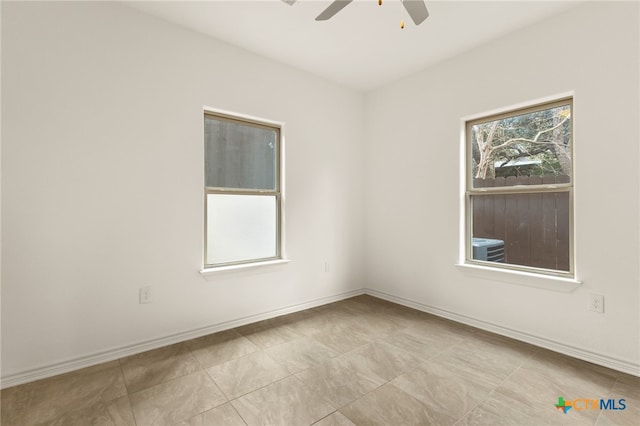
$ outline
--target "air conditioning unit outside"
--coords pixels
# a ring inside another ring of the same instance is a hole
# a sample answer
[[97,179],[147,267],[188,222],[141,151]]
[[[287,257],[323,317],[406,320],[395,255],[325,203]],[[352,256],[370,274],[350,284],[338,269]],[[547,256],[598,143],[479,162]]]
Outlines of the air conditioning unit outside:
[[495,239],[478,238],[474,237],[472,240],[473,254],[473,259],[494,262],[505,262],[504,249],[504,241]]

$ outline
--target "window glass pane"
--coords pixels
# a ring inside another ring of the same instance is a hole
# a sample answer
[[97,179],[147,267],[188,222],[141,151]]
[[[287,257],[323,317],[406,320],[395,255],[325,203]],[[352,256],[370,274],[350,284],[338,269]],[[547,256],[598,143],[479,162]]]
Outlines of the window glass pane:
[[571,132],[571,106],[569,104],[494,120],[473,124],[470,130],[472,187],[528,185],[546,183],[569,182],[571,174],[572,137]]
[[472,210],[472,259],[483,260],[525,266],[563,271],[570,271],[569,246],[569,192],[543,192],[541,193],[504,194],[483,194],[471,196]]
[[207,194],[207,264],[216,264],[268,258],[273,258],[277,256],[277,206],[276,196],[211,194]]
[[273,129],[268,129],[225,120],[205,115],[205,170],[206,186],[210,187],[267,190],[277,190],[277,131]]

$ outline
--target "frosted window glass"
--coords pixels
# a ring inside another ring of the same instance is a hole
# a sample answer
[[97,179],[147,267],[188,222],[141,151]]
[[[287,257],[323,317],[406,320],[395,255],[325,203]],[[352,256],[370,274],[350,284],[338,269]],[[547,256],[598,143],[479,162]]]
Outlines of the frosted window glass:
[[218,264],[268,258],[273,258],[277,256],[277,210],[276,196],[252,195],[207,194],[207,264]]

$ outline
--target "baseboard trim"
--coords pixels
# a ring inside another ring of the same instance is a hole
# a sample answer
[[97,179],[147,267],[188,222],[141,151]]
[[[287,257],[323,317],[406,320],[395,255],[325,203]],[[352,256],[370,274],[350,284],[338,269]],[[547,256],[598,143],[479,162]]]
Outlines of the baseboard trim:
[[6,388],[66,373],[166,346],[263,320],[272,318],[331,303],[362,294],[366,294],[441,317],[528,343],[589,362],[640,377],[640,364],[615,358],[581,348],[571,346],[538,336],[533,335],[414,301],[373,289],[363,288],[313,300],[204,327],[144,341],[60,362],[1,377],[0,382],[0,389]]
[[150,350],[185,341],[256,322],[308,309],[366,293],[364,289],[358,289],[289,306],[212,325],[177,333],[162,337],[148,340],[60,362],[1,377],[0,382],[0,389],[6,388],[70,372],[144,352]]
[[632,375],[640,377],[640,364],[629,361],[619,359],[585,349],[576,347],[502,326],[424,304],[373,289],[365,289],[363,293],[382,299],[454,321],[528,343],[595,364]]

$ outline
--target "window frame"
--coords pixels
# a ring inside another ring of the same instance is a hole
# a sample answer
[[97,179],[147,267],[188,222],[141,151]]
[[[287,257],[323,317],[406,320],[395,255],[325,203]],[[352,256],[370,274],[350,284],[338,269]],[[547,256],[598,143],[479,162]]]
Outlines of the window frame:
[[[513,272],[522,272],[542,276],[575,279],[575,259],[574,194],[575,182],[574,139],[575,133],[574,98],[573,94],[562,96],[507,108],[502,110],[474,116],[463,120],[463,135],[465,159],[462,163],[464,168],[464,264],[476,267],[493,268]],[[473,145],[471,129],[473,125],[531,113],[568,105],[571,112],[571,136],[570,148],[571,168],[569,176],[569,183],[560,183],[533,185],[524,185],[485,187],[473,188]],[[473,258],[473,197],[488,195],[504,195],[530,193],[558,193],[563,192],[568,193],[568,219],[569,271],[513,264],[479,260]]]
[[[240,267],[269,264],[284,260],[284,240],[283,236],[284,204],[283,200],[284,196],[283,179],[284,150],[283,123],[276,122],[224,111],[217,110],[205,107],[203,114],[203,129],[204,129],[206,116],[219,120],[269,130],[276,131],[275,189],[271,190],[218,187],[207,187],[206,175],[204,181],[204,224],[203,247],[203,271],[224,270],[234,269]],[[275,196],[276,204],[276,234],[275,239],[276,251],[275,256],[269,257],[217,263],[207,263],[208,255],[208,203],[207,198],[209,194],[231,195]],[[206,158],[204,152],[205,135],[203,133],[203,166],[206,174]]]

